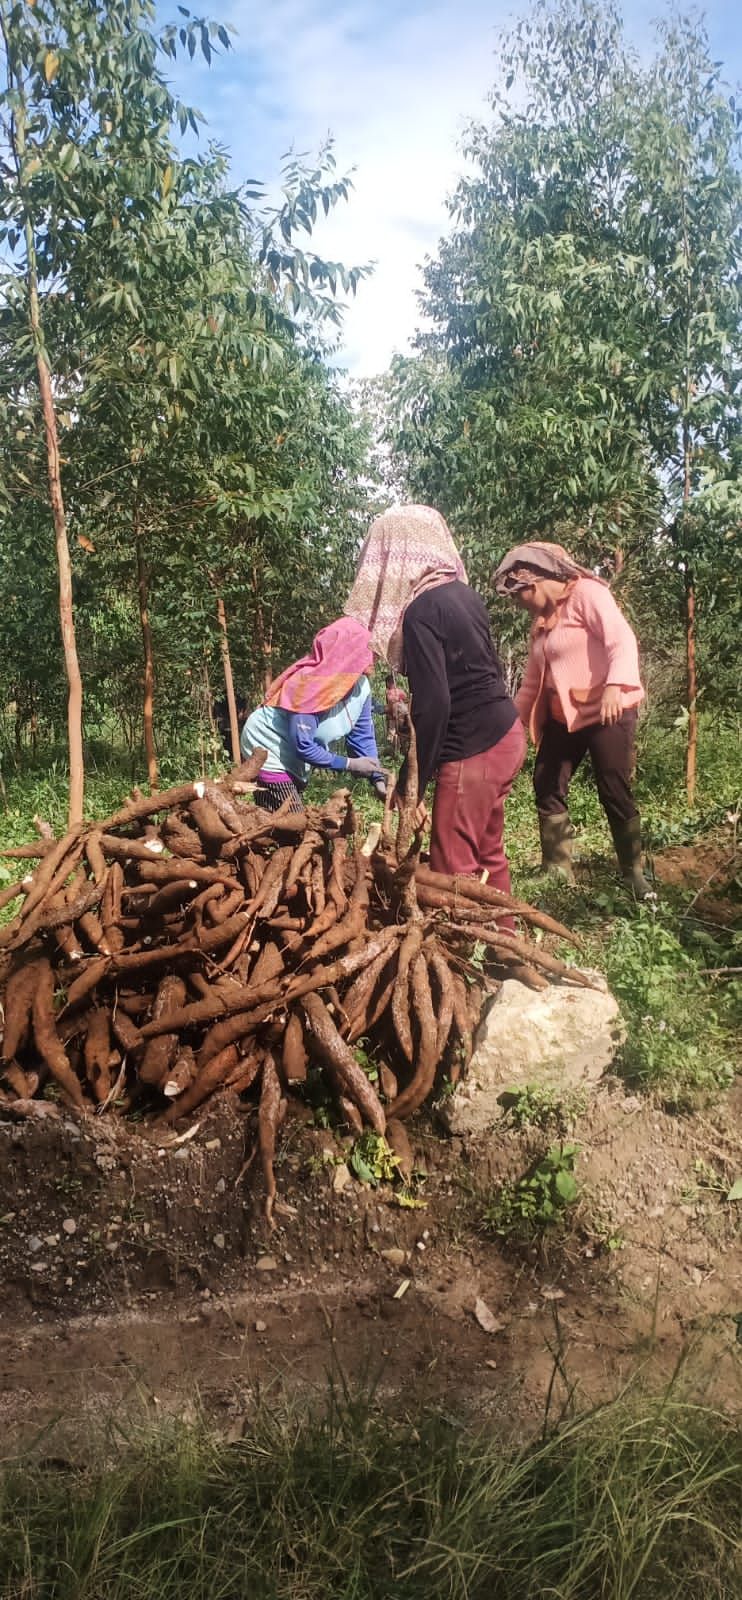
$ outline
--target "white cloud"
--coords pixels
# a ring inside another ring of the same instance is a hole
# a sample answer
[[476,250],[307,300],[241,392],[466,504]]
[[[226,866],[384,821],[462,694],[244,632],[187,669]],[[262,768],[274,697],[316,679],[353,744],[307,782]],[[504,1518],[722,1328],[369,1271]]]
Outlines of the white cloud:
[[374,276],[361,284],[345,315],[341,357],[357,376],[384,370],[394,350],[405,349],[420,319],[414,293],[423,283],[417,267],[448,225],[444,202],[464,164],[456,148],[466,118],[483,114],[485,95],[495,77],[494,30],[498,7],[479,0],[421,6],[374,4],[319,5],[319,0],[278,0],[257,9],[243,0],[234,0],[227,14],[238,30],[233,54],[199,83],[200,99],[211,126],[232,150],[236,177],[276,174],[279,158],[289,147],[314,152],[329,130],[334,136],[339,172],[355,167],[352,197],[317,227],[311,247],[348,265],[376,262]]
[[[511,0],[276,0],[229,0],[209,8],[219,21],[231,21],[237,30],[233,51],[210,71],[199,69],[175,70],[185,95],[201,104],[211,131],[233,151],[235,178],[278,179],[280,156],[290,148],[313,153],[329,131],[334,134],[339,171],[356,167],[354,193],[314,234],[311,247],[350,266],[376,260],[375,277],[363,283],[346,313],[341,357],[356,376],[384,370],[394,349],[405,349],[420,320],[414,292],[422,286],[418,265],[449,225],[444,203],[464,165],[456,146],[466,119],[486,114],[486,93],[495,81],[497,29],[527,8],[528,0],[511,8]],[[726,56],[732,77],[739,62],[739,42],[726,0],[708,0],[712,44]],[[652,48],[645,0],[623,0],[628,35],[645,51]]]

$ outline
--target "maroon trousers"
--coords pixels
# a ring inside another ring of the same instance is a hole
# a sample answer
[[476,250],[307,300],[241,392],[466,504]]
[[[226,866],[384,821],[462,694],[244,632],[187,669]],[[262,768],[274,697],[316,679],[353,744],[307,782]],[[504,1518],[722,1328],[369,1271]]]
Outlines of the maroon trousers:
[[433,808],[430,853],[430,865],[433,870],[450,874],[480,875],[486,869],[493,887],[509,893],[511,888],[510,874],[503,844],[504,802],[525,759],[526,739],[522,723],[518,718],[506,735],[485,752],[457,762],[444,763],[438,771]]

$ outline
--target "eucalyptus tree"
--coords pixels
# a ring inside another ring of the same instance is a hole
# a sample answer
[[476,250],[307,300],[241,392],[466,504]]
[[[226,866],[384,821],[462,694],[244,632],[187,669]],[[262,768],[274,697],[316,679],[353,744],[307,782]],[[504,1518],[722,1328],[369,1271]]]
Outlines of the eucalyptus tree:
[[[280,432],[281,383],[274,375],[269,403],[264,392],[266,372],[283,369],[305,322],[337,319],[337,287],[354,291],[365,269],[342,267],[297,247],[294,236],[349,193],[349,179],[337,175],[331,148],[325,147],[315,167],[289,162],[278,207],[257,209],[260,188],[230,186],[227,158],[213,147],[196,160],[180,157],[175,133],[199,126],[197,114],[174,97],[164,77],[165,62],[181,47],[207,58],[230,45],[226,28],[182,13],[180,24],[157,29],[151,0],[119,0],[93,9],[73,0],[31,6],[0,0],[8,83],[0,108],[7,154],[1,207],[6,247],[0,337],[9,356],[9,383],[0,418],[9,449],[0,484],[8,523],[20,496],[51,506],[56,537],[60,613],[69,691],[70,821],[80,820],[83,796],[81,682],[73,610],[69,528],[89,558],[82,573],[103,612],[102,589],[135,580],[144,657],[144,724],[150,780],[158,779],[153,721],[154,657],[150,588],[153,571],[164,592],[189,570],[183,595],[197,589],[183,531],[195,527],[204,547],[225,482],[215,478],[214,459],[227,463],[228,488],[253,518],[269,514],[282,496],[268,483],[259,484],[253,455],[266,431]],[[42,491],[36,408],[39,391],[46,430],[46,489]],[[223,595],[212,599],[223,624]]]
[[659,632],[671,623],[678,580],[685,590],[688,723],[688,794],[694,793],[696,718],[695,632],[699,601],[721,605],[731,593],[729,532],[738,530],[739,316],[740,110],[712,60],[701,23],[683,21],[664,28],[657,57],[646,69],[626,49],[618,10],[591,0],[543,0],[515,28],[499,52],[504,82],[492,94],[493,121],[470,127],[465,146],[472,168],[451,199],[452,230],[426,268],[424,305],[431,327],[418,337],[418,357],[396,362],[392,375],[392,446],[407,459],[410,492],[436,501],[452,520],[481,582],[504,546],[528,532],[562,531],[583,557],[608,571],[664,568],[667,580]]
[[[184,125],[196,117],[173,97],[157,64],[161,44],[153,30],[155,12],[150,0],[110,0],[104,7],[81,6],[78,0],[0,0],[0,23],[7,81],[0,92],[0,134],[3,150],[3,186],[0,195],[0,222],[7,253],[2,292],[8,309],[22,305],[27,328],[16,337],[16,354],[27,361],[27,390],[35,373],[45,438],[49,504],[54,528],[59,584],[59,614],[68,687],[68,731],[70,758],[69,824],[80,822],[83,806],[82,688],[73,616],[72,573],[62,480],[57,415],[62,389],[85,386],[85,350],[75,374],[58,371],[45,313],[52,297],[73,294],[96,228],[106,230],[109,268],[98,285],[97,312],[107,320],[138,303],[137,268],[151,217],[160,209],[172,172],[171,126],[176,118]],[[226,48],[230,37],[223,27],[196,20],[183,11],[182,27],[166,32],[166,48],[172,54],[177,36],[193,55],[197,46],[210,56],[214,37]]]
[[702,24],[675,18],[661,29],[661,48],[648,75],[632,121],[623,205],[625,234],[641,265],[644,304],[640,325],[646,356],[636,389],[663,492],[664,519],[661,537],[670,565],[682,577],[685,618],[687,726],[686,786],[690,804],[695,798],[698,730],[697,632],[701,613],[727,609],[729,631],[739,626],[740,530],[742,526],[742,487],[738,470],[742,453],[742,297],[740,289],[740,247],[742,243],[741,101],[725,86],[720,63],[713,61]]

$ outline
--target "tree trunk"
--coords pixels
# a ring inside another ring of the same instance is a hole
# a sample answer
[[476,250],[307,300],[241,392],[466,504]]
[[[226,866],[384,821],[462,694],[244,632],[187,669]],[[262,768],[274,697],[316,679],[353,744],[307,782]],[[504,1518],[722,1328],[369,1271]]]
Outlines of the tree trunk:
[[686,622],[686,656],[688,719],[686,759],[686,788],[689,807],[694,806],[696,795],[698,729],[697,704],[696,631],[696,592],[692,570],[686,566],[685,577]]
[[24,176],[26,114],[22,74],[12,56],[9,36],[3,19],[3,29],[8,65],[9,86],[13,89],[16,101],[11,129],[11,141],[20,199],[23,212],[29,321],[35,356],[45,437],[48,482],[55,537],[59,590],[59,614],[68,691],[67,721],[70,777],[69,785],[68,820],[70,828],[82,822],[84,793],[84,766],[82,732],[82,685],[77,652],[73,610],[71,561],[61,480],[57,422],[50,371],[42,331],[34,234],[26,200]]
[[267,626],[261,596],[260,582],[257,565],[253,561],[252,574],[255,612],[255,628],[260,667],[260,674],[265,694],[269,690],[273,677],[272,644],[272,621]]
[[265,693],[267,694],[270,688],[273,678],[272,637],[273,630],[271,623],[263,635],[263,680]]
[[225,686],[229,717],[233,761],[237,767],[241,761],[240,750],[239,729],[228,635],[226,613],[223,597],[217,596],[217,615],[220,634],[220,640]]
[[41,332],[35,269],[29,267],[29,292],[32,328],[37,347],[37,369],[45,432],[48,478],[55,537],[59,584],[59,613],[68,690],[67,720],[70,776],[68,810],[68,823],[71,828],[82,821],[84,793],[84,763],[82,733],[82,683],[77,652],[73,610],[71,563],[61,482],[57,425],[49,367],[41,343]]
[[[686,557],[684,575],[686,612],[685,620],[686,630],[686,672],[688,715],[686,758],[686,791],[689,808],[695,804],[697,771],[698,724],[697,709],[696,622],[696,592],[693,572]],[[683,431],[684,467],[683,504],[686,509],[691,496],[691,444],[689,428],[685,425]]]
[[265,694],[269,689],[273,677],[272,654],[272,627],[266,630],[265,620],[262,603],[256,598],[255,611],[255,629],[257,638],[258,654],[260,666],[260,674]]
[[159,777],[153,725],[154,679],[154,666],[151,629],[149,614],[148,572],[144,558],[137,518],[135,512],[135,539],[138,593],[144,660],[143,705],[143,729],[149,786],[155,792],[159,786]]

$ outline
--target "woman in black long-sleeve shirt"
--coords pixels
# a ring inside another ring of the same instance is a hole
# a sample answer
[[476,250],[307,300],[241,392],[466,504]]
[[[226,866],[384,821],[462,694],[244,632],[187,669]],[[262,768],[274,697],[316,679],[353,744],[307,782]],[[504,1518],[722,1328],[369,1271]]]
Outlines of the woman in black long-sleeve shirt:
[[[427,782],[437,774],[432,823],[430,866],[439,871],[481,875],[485,870],[492,885],[509,892],[510,877],[503,845],[503,804],[525,756],[525,737],[491,639],[488,614],[482,599],[468,587],[463,566],[444,519],[433,508],[405,505],[374,520],[363,547],[355,582],[345,609],[370,629],[374,651],[408,675],[419,765],[419,800],[422,804]],[[404,790],[406,771],[400,773],[400,787]]]

